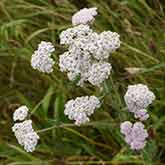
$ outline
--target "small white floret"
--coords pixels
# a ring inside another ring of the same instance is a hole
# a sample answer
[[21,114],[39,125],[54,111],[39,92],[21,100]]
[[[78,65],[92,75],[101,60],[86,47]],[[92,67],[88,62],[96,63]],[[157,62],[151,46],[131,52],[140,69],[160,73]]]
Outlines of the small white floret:
[[97,14],[97,8],[95,7],[91,8],[84,8],[77,12],[72,16],[72,23],[73,25],[84,24],[88,24],[93,22],[95,18],[94,18]]

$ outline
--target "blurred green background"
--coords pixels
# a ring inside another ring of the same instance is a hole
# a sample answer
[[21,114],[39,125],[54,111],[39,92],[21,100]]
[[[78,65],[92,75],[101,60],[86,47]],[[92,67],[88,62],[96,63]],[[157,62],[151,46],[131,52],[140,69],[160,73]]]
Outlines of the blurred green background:
[[[98,164],[103,165],[107,164],[112,165],[128,164],[153,165],[165,165],[165,76],[165,0],[121,0],[0,0],[0,165],[42,165],[74,165]],[[100,32],[106,30],[115,31],[121,35],[122,44],[119,50],[111,55],[110,61],[113,67],[113,71],[110,77],[103,85],[105,96],[102,106],[92,117],[90,123],[82,127],[76,127],[71,124],[58,127],[59,123],[72,123],[63,115],[64,105],[67,100],[80,96],[87,95],[100,95],[100,90],[88,84],[83,88],[76,86],[74,82],[69,82],[65,74],[60,72],[58,66],[58,60],[59,54],[63,53],[65,48],[59,45],[59,35],[61,31],[71,26],[71,18],[73,14],[81,8],[97,6],[99,13],[92,27],[95,31]],[[127,120],[134,121],[133,116],[126,111],[123,97],[128,85],[137,83],[144,83],[154,92],[157,98],[149,108],[150,118],[145,124],[150,134],[147,145],[143,151],[137,152],[131,151],[124,141],[119,129],[119,125],[122,121]],[[25,103],[31,110],[36,112],[31,117],[36,130],[41,130],[40,134],[40,141],[35,152],[31,153],[26,153],[18,144],[11,130],[13,123],[12,118],[12,114],[16,108]],[[31,56],[41,40],[50,41],[56,46],[56,52],[52,55],[56,62],[53,73],[49,75],[41,73],[31,68],[30,62]],[[136,72],[130,72],[136,67]],[[44,130],[49,127],[54,129]]]

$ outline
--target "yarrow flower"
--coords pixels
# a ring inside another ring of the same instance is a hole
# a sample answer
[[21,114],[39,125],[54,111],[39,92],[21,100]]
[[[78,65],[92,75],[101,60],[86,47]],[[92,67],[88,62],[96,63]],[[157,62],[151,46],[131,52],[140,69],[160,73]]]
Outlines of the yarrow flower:
[[87,35],[80,37],[79,37],[76,39],[74,39],[74,44],[72,44],[71,49],[78,49],[78,48],[87,53],[88,52],[94,59],[99,60],[105,60],[109,58],[110,54],[120,47],[120,36],[116,32],[106,31],[103,32],[99,34],[91,31]]
[[120,126],[120,129],[121,133],[125,135],[130,134],[130,133],[132,129],[133,124],[129,121],[127,121],[123,122]]
[[93,51],[94,57],[99,60],[106,59],[110,56],[111,52],[112,53],[120,47],[120,37],[118,33],[109,31],[105,31],[101,33],[98,36],[93,42],[92,48],[94,48]]
[[140,110],[139,110],[134,113],[134,117],[138,119],[140,119],[140,121],[144,121],[148,119],[149,118],[149,114],[148,114],[146,109],[142,109]]
[[19,144],[22,145],[24,145],[24,140],[27,133],[28,135],[28,133],[33,131],[32,124],[32,120],[26,120],[20,123],[15,123],[13,127],[12,126],[12,131],[14,132]]
[[79,11],[72,16],[72,23],[73,25],[84,24],[88,24],[93,22],[95,18],[94,18],[97,14],[97,8],[95,7],[91,8],[84,8]]
[[149,116],[146,111],[147,110],[143,110],[149,105],[150,105],[155,98],[155,96],[153,92],[149,90],[147,86],[142,84],[138,84],[134,85],[130,85],[129,84],[128,89],[124,97],[126,103],[129,111],[134,113],[135,117],[140,119],[143,120],[147,119]]
[[96,63],[92,64],[93,65],[89,68],[88,77],[88,81],[93,85],[99,86],[105,79],[107,79],[110,74],[111,70],[111,68],[112,68],[110,63],[104,62],[98,62],[100,63]]
[[21,123],[17,123],[12,127],[12,131],[13,131],[17,139],[19,144],[24,147],[24,149],[28,152],[32,152],[34,151],[38,141],[39,137],[35,131],[33,130],[32,125],[32,121],[30,120],[25,120],[25,121]]
[[81,55],[81,53],[76,51],[71,50],[67,52],[66,52],[60,56],[59,63],[61,72],[65,71],[69,72],[67,73],[69,80],[74,81],[78,75],[79,77],[80,75],[80,79],[77,85],[83,86],[85,80],[86,82],[87,78],[87,71],[89,68],[91,64],[90,57],[88,55],[84,56]]
[[131,149],[136,150],[140,150],[144,148],[146,144],[146,139],[148,136],[147,130],[143,128],[145,127],[144,126],[141,122],[137,122],[133,124],[129,121],[124,121],[126,122],[121,123],[120,128],[121,133],[125,136],[125,139],[126,143],[130,145]]
[[91,33],[92,33],[92,29],[89,29],[91,28],[87,25],[82,25],[82,24],[71,28],[69,28],[66,30],[61,32],[60,37],[60,44],[64,44],[69,45],[73,44],[74,41],[78,38],[80,38],[86,36]]
[[95,109],[99,108],[101,105],[101,104],[98,98],[94,96],[84,96],[82,97],[78,97],[74,100],[71,100],[66,103],[65,106],[64,114],[71,120],[75,120],[75,124],[78,125],[84,124],[90,121],[89,116],[90,116],[94,113]]
[[87,25],[81,25],[83,24],[70,28],[64,31],[60,34],[60,42],[61,44],[65,44],[69,46],[68,51],[63,53],[64,54],[60,55],[59,62],[60,70],[63,72],[67,72],[67,73],[69,80],[74,81],[78,75],[79,77],[80,75],[80,79],[77,85],[83,86],[84,82],[89,82],[93,85],[98,86],[100,86],[103,81],[109,77],[111,69],[111,64],[107,62],[108,59],[111,53],[120,47],[120,41],[119,36],[117,33],[109,31],[105,32],[103,32],[99,34],[95,32]]
[[29,132],[25,137],[24,144],[24,149],[28,152],[33,152],[35,149],[39,139],[39,137],[36,132],[32,131],[33,132]]
[[21,106],[20,108],[16,109],[16,110],[13,115],[13,119],[14,121],[18,120],[22,121],[23,120],[25,121],[19,123],[15,123],[13,127],[12,126],[12,131],[13,131],[19,144],[24,147],[24,149],[28,152],[33,152],[35,149],[38,142],[39,137],[35,131],[34,130],[32,126],[32,120],[24,120],[27,117],[28,113],[28,108],[25,106]]
[[51,57],[51,53],[55,51],[55,49],[51,42],[49,42],[41,41],[41,42],[38,46],[38,48],[34,53],[31,58],[31,66],[35,69],[39,70],[40,72],[51,73],[53,70],[53,68],[52,68],[55,62],[54,61]]
[[13,120],[16,121],[18,120],[21,121],[25,119],[27,117],[29,109],[25,106],[22,106],[17,109],[15,111],[13,115]]

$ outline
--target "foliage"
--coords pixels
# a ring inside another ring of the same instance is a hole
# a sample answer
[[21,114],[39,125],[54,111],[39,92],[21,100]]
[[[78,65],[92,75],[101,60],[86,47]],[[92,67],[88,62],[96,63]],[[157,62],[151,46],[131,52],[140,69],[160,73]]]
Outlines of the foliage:
[[[165,131],[164,127],[165,121],[164,111],[165,105],[165,49],[164,45],[165,33],[165,23],[164,2],[160,0],[79,0],[0,0],[0,7],[0,99],[0,105],[1,109],[0,118],[0,164],[18,165],[31,164],[35,165],[44,164],[77,164],[143,164],[147,165],[152,164],[163,164],[165,161]],[[65,48],[59,45],[59,34],[62,30],[71,26],[71,15],[80,8],[97,6],[99,13],[93,26],[96,31],[110,30],[118,32],[121,36],[122,45],[120,49],[112,55],[111,60],[113,67],[113,72],[109,80],[104,85],[105,96],[103,106],[94,114],[91,122],[83,127],[76,127],[63,115],[64,105],[66,101],[77,96],[90,95],[100,95],[99,89],[86,84],[84,88],[78,87],[73,83],[68,81],[66,75],[60,72],[57,63],[54,67],[54,72],[50,75],[40,73],[32,69],[30,65],[30,59],[33,52],[41,40],[50,41],[54,44],[57,50],[53,57],[58,62],[58,54],[62,53]],[[128,84],[145,83],[155,93],[157,98],[150,108],[150,113],[151,117],[147,123],[147,127],[150,133],[150,139],[144,151],[140,152],[134,152],[125,144],[119,131],[119,123],[129,118],[130,114],[125,111],[125,105],[123,97],[128,85]],[[12,114],[16,107],[22,104],[26,104],[32,110],[32,117],[35,124],[35,128],[40,132],[41,139],[36,151],[32,154],[27,153],[18,145],[14,136],[11,131],[12,121]],[[126,68],[138,67],[139,71],[135,74],[128,73]]]

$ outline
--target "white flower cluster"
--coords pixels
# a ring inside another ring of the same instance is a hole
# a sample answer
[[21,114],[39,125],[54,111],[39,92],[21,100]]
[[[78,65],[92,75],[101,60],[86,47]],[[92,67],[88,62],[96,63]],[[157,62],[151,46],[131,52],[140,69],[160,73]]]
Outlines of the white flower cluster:
[[27,107],[26,106],[22,106],[17,109],[15,111],[13,115],[13,120],[15,121],[19,120],[20,121],[24,120],[27,116],[28,115],[28,111],[29,111]]
[[92,64],[88,73],[88,81],[93,85],[99,86],[105,79],[107,79],[110,74],[111,68],[112,68],[110,63],[104,62],[100,62]]
[[[149,118],[149,114],[148,114],[146,109],[145,108],[150,104],[151,104],[155,97],[154,93],[150,91],[146,85],[141,84],[138,84],[134,85],[130,85],[129,84],[128,89],[124,97],[125,101],[130,112],[133,112],[135,118],[140,120],[141,121],[147,120]],[[128,121],[124,121],[126,122],[121,123],[120,128],[121,133],[125,135],[125,140],[131,147],[131,149],[135,150],[139,150],[144,148],[146,143],[146,139],[148,136],[147,130],[143,128],[145,127],[144,126],[141,122],[137,122],[133,124],[130,122]]]
[[86,36],[91,33],[93,32],[88,25],[81,25],[83,24],[76,26],[72,28],[68,28],[67,30],[61,32],[60,37],[60,44],[64,44],[69,45],[73,44],[76,39]]
[[147,111],[145,109],[148,105],[152,103],[152,102],[155,98],[155,96],[153,92],[149,90],[147,86],[142,84],[137,84],[135,85],[130,85],[129,84],[128,89],[124,97],[125,101],[130,112],[133,112],[135,116],[135,118],[138,118],[143,121],[144,120],[145,120],[150,116],[147,113]]
[[75,120],[75,124],[78,125],[84,124],[88,122],[89,122],[89,116],[90,116],[94,113],[95,109],[99,108],[101,105],[101,104],[98,98],[94,96],[85,96],[81,97],[77,97],[75,100],[69,100],[65,105],[65,107],[64,114],[67,115],[70,120]]
[[143,128],[145,127],[144,126],[141,122],[137,122],[133,124],[130,122],[128,121],[124,121],[126,122],[121,123],[120,128],[121,133],[125,135],[125,139],[126,143],[130,145],[131,149],[136,150],[140,150],[144,148],[146,143],[146,139],[148,136],[147,130]]
[[91,8],[84,8],[79,11],[72,16],[72,23],[73,25],[84,24],[92,23],[94,20],[94,18],[97,14],[97,8],[95,7]]
[[38,142],[39,137],[35,131],[34,130],[32,126],[32,120],[24,120],[27,117],[28,113],[28,108],[26,106],[22,106],[16,110],[13,115],[13,119],[14,121],[18,120],[22,121],[23,120],[25,121],[19,123],[15,123],[13,127],[12,126],[12,131],[13,131],[17,139],[19,144],[24,147],[24,149],[28,152],[33,152],[35,149]]
[[77,76],[80,76],[80,80],[77,85],[83,86],[84,82],[88,81],[92,84],[98,86],[106,79],[109,77],[112,68],[110,63],[106,62],[111,53],[120,47],[120,41],[119,36],[117,33],[108,31],[107,32],[103,32],[99,34],[95,32],[87,25],[82,24],[68,29],[67,30],[62,32],[60,36],[60,42],[61,44],[65,44],[69,46],[69,50],[61,55],[60,56],[59,62],[60,70],[63,72],[67,72],[68,77],[71,81],[75,80]]
[[51,53],[55,51],[55,49],[51,42],[49,42],[41,41],[41,42],[38,46],[38,48],[34,53],[31,58],[31,66],[35,69],[39,70],[40,72],[51,73],[53,70],[53,68],[52,68],[54,64],[55,63],[51,57]]

